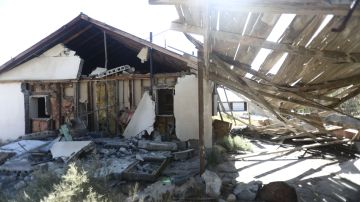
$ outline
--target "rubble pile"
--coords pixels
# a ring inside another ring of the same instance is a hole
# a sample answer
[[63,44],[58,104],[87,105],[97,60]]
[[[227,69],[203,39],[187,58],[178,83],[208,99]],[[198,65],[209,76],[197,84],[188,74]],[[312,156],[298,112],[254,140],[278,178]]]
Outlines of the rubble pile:
[[0,147],[0,187],[3,193],[11,195],[19,191],[29,185],[34,178],[33,172],[39,170],[50,171],[54,172],[60,177],[65,171],[68,164],[72,162],[79,162],[83,168],[89,170],[88,174],[93,178],[98,179],[108,179],[120,181],[142,181],[146,184],[157,181],[161,176],[166,177],[174,184],[179,184],[179,172],[174,173],[170,172],[163,172],[169,165],[171,168],[173,163],[192,164],[197,164],[185,167],[194,167],[191,172],[182,172],[183,181],[182,184],[191,177],[195,175],[199,172],[199,165],[197,153],[192,147],[190,143],[182,142],[177,140],[165,142],[158,137],[154,140],[145,133],[129,138],[114,138],[104,137],[100,134],[90,133],[77,134],[72,136],[70,132],[65,135],[63,131],[71,131],[63,128],[62,132],[59,134],[47,131],[43,133],[30,134],[22,137],[17,140],[4,145]]
[[[263,193],[260,197],[277,197],[270,194],[272,190],[266,187],[262,188],[262,182],[240,183],[236,181],[237,171],[230,161],[220,162],[215,166],[209,166],[207,170],[200,175],[200,163],[198,147],[198,143],[195,139],[185,142],[174,139],[164,138],[155,131],[150,136],[145,131],[135,136],[126,138],[116,137],[112,138],[103,137],[102,133],[84,132],[73,136],[71,130],[63,126],[60,134],[53,132],[44,134],[40,133],[29,135],[30,139],[26,136],[0,147],[0,187],[4,195],[10,196],[20,192],[34,181],[34,171],[46,172],[50,171],[60,178],[66,171],[67,166],[72,162],[78,163],[87,173],[91,179],[102,180],[107,180],[107,185],[129,196],[128,201],[161,201],[165,199],[184,201],[195,200],[199,198],[210,201],[224,200],[229,201],[235,201],[239,200],[254,201],[258,196],[261,189]],[[129,184],[140,182],[141,188],[134,194]]]

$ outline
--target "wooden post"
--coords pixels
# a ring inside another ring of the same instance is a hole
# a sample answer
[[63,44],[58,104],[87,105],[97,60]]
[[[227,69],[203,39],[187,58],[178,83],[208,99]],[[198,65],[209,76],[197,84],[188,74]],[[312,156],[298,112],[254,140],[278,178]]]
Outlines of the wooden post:
[[202,174],[205,170],[205,155],[204,136],[204,94],[203,90],[204,86],[204,80],[203,82],[204,77],[204,73],[205,65],[203,59],[203,53],[199,49],[198,54],[198,101],[199,127],[199,143],[200,163],[200,173]]
[[233,118],[234,123],[236,126],[236,119],[233,117],[235,117],[233,113],[233,109],[230,107],[230,103],[228,98],[226,90],[224,86],[221,87],[223,88],[227,103],[228,103],[228,106],[231,113],[231,115]]
[[[152,98],[154,98],[153,94],[154,80],[154,75],[153,62],[153,58],[152,49],[153,48],[149,47],[149,54],[150,70],[150,96],[151,94]],[[150,40],[151,44],[153,40],[153,36],[151,31],[150,33]]]

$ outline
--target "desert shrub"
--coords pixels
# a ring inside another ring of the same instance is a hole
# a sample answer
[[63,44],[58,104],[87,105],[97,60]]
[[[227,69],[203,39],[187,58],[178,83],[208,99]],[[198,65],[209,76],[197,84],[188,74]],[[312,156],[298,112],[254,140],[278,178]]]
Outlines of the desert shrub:
[[49,192],[53,191],[53,185],[59,183],[60,181],[60,177],[58,177],[55,173],[50,171],[44,172],[40,170],[33,172],[33,174],[34,180],[22,191],[18,193],[15,197],[15,201],[21,201],[25,202],[36,201],[40,201],[43,197],[47,196]]
[[223,154],[227,151],[222,146],[218,145],[214,145],[211,149],[207,150],[206,157],[207,157],[207,161],[208,165],[213,166],[218,164],[223,161]]
[[236,137],[233,137],[234,148],[235,150],[250,151],[252,150],[250,141],[248,139],[238,136],[234,136]]
[[225,149],[226,147],[227,151],[234,151],[238,150],[245,151],[251,151],[251,144],[248,140],[244,138],[239,136],[234,136],[233,138],[230,134],[229,136],[225,136],[220,143]]

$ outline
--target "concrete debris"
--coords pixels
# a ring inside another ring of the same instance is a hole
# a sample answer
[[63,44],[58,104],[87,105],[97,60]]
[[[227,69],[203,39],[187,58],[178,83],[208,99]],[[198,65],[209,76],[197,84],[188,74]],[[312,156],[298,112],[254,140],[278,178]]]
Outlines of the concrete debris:
[[56,142],[51,149],[51,153],[54,159],[59,158],[63,158],[64,162],[68,162],[72,160],[81,153],[89,151],[93,149],[95,144],[91,141],[65,141],[63,142]]
[[197,156],[185,161],[174,161],[166,167],[164,171],[163,170],[163,175],[171,177],[172,181],[176,184],[181,184],[186,182],[189,178],[194,176],[198,174],[199,172],[200,166],[199,168],[200,162],[198,156]]
[[16,158],[16,157],[7,161],[2,165],[0,167],[0,172],[9,172],[18,173],[23,172],[27,173],[33,171],[33,168],[30,161],[26,158]]
[[136,154],[136,159],[140,161],[144,161],[144,160],[140,154]]
[[292,187],[286,183],[281,181],[277,181],[279,182],[272,182],[264,186],[259,192],[257,199],[259,200],[271,202],[298,202],[297,197],[296,190]]
[[158,181],[154,183],[145,188],[142,192],[138,193],[138,194],[133,201],[138,201],[136,200],[143,201],[163,201],[165,196],[167,195],[171,195],[174,191],[175,187],[176,186],[168,182],[160,181]]
[[123,139],[117,138],[94,138],[96,139],[92,139],[96,144],[100,144],[103,145],[104,148],[118,148],[125,147],[125,148],[129,147],[129,143]]
[[123,175],[124,179],[130,180],[147,181],[155,181],[166,166],[168,162],[169,161],[166,160],[162,161],[140,161],[130,166],[125,170]]
[[159,161],[164,160],[171,157],[172,155],[170,151],[151,151],[153,152],[149,152],[138,154],[139,155],[140,155],[142,159],[149,161],[157,161],[155,160]]
[[250,201],[255,199],[258,191],[260,188],[262,184],[263,183],[256,181],[254,181],[247,184],[245,183],[241,183],[237,184],[233,192],[239,200],[250,200]]
[[50,138],[56,137],[57,136],[57,132],[55,131],[40,131],[42,132],[37,132],[24,135],[25,136],[20,136],[19,139],[24,140],[44,140]]
[[143,131],[146,130],[148,134],[152,134],[150,133],[154,130],[153,125],[155,122],[155,103],[151,98],[151,97],[148,92],[145,92],[136,109],[130,121],[125,129],[123,136],[128,138],[136,136]]
[[143,149],[155,151],[176,151],[177,149],[177,144],[173,142],[157,142],[146,140],[141,140],[139,141],[138,142],[138,147]]
[[19,155],[26,153],[28,153],[27,152],[40,147],[48,143],[47,141],[31,140],[20,140],[0,147],[0,152],[13,152]]
[[134,164],[137,161],[132,158],[122,158],[121,160],[112,158],[114,159],[108,159],[100,168],[95,171],[94,177],[97,178],[108,177],[117,179],[121,179],[123,173],[129,166]]
[[233,194],[229,194],[226,200],[228,202],[235,202],[236,200],[236,196]]
[[174,152],[173,155],[175,160],[185,160],[190,158],[193,157],[194,153],[194,149],[190,149],[186,150],[177,152]]
[[5,162],[10,158],[14,156],[15,154],[16,156],[16,153],[10,152],[0,152],[0,165],[1,165]]
[[206,170],[201,176],[204,181],[205,181],[206,189],[206,194],[207,194],[212,197],[216,197],[216,198],[220,196],[220,193],[222,182],[219,176],[214,172],[207,170]]
[[22,181],[18,182],[18,183],[14,185],[14,188],[17,190],[24,188],[26,185],[27,184],[23,181]]
[[153,141],[157,142],[161,142],[162,140],[161,135],[158,131],[154,131],[153,134]]

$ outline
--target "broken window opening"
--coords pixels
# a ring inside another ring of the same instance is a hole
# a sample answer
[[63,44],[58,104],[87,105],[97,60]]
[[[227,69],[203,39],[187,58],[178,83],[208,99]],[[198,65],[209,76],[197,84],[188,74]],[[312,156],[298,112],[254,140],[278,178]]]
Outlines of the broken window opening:
[[246,112],[247,110],[247,102],[223,102],[223,105],[226,112],[231,112],[229,111],[236,112]]
[[32,96],[30,99],[30,117],[33,118],[50,118],[50,105],[48,96]]
[[158,89],[157,92],[157,115],[173,115],[174,113],[174,89]]

